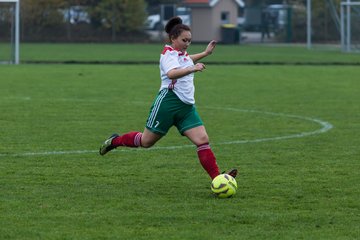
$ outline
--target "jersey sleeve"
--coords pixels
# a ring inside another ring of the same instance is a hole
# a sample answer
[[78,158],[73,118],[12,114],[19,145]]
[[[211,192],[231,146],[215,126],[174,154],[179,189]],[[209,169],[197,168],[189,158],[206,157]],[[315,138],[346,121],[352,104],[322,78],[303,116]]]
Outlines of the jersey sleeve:
[[163,72],[166,74],[171,70],[175,68],[179,68],[181,66],[178,60],[178,52],[176,51],[166,51],[162,56],[160,60],[160,66]]

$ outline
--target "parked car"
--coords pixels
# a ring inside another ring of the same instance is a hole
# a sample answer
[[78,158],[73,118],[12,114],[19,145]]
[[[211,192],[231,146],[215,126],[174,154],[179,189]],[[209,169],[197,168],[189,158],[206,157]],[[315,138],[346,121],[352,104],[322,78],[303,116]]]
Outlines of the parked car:
[[69,8],[60,10],[63,15],[63,18],[65,22],[69,22],[72,24],[86,23],[89,24],[91,20],[90,21],[90,17],[85,7],[81,6],[72,6]]
[[[148,16],[146,21],[145,24],[145,29],[150,30],[162,30],[168,20],[163,20],[161,23],[160,14],[154,14]],[[191,23],[191,17],[189,9],[188,9],[184,7],[179,7],[177,8],[176,9],[176,16],[178,16],[183,20],[183,24],[188,25],[192,24]]]

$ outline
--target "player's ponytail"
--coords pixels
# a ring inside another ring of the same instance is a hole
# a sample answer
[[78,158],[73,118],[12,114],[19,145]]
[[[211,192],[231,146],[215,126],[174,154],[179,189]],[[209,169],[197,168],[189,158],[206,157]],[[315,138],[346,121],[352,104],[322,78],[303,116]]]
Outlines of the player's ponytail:
[[176,16],[176,17],[171,18],[167,23],[165,27],[165,31],[168,35],[169,37],[169,41],[170,43],[172,38],[176,38],[184,31],[191,31],[190,27],[186,25],[182,24],[182,20],[180,17]]
[[174,17],[170,19],[167,23],[165,27],[165,32],[169,34],[171,33],[171,31],[176,25],[181,24],[182,24],[182,19],[179,17]]

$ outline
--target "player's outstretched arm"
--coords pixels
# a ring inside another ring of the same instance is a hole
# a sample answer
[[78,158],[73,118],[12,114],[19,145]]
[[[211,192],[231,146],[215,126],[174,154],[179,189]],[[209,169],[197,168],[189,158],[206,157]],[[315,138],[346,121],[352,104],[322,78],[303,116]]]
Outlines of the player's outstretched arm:
[[205,50],[205,51],[196,54],[190,55],[190,58],[194,61],[192,62],[196,62],[205,57],[211,54],[212,54],[213,51],[216,46],[216,43],[218,43],[214,40],[212,40],[208,45]]

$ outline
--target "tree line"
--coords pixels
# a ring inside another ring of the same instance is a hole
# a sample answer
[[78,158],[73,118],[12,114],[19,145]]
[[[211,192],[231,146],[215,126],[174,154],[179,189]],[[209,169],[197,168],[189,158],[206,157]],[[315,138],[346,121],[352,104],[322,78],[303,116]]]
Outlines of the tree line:
[[[98,39],[104,41],[105,39],[115,41],[124,36],[136,36],[136,34],[140,34],[147,15],[146,10],[146,2],[143,0],[71,0],[67,1],[61,0],[21,0],[21,33],[23,40],[36,41],[46,40],[55,41],[70,41],[75,40],[92,41]],[[70,18],[74,12],[80,16],[83,15],[90,20],[85,25],[84,22],[72,22]],[[76,9],[73,7],[82,7]]]
[[[148,9],[164,4],[181,4],[183,0],[66,0],[21,0],[21,41],[114,41],[142,41],[146,40],[146,35],[143,30],[148,13]],[[313,14],[312,12],[313,22],[314,38],[320,40],[329,40],[338,39],[339,35],[336,31],[335,25],[328,9],[328,0],[313,0],[312,2]],[[306,38],[305,34],[306,24],[306,12],[304,11],[307,0],[245,0],[246,6],[251,7],[256,6],[261,7],[271,4],[287,4],[298,7],[293,9],[292,23],[292,27],[294,34],[293,39],[296,41],[302,41]],[[78,24],[73,24],[65,13],[75,6],[81,6],[81,11],[86,12],[89,21],[85,24],[80,21]],[[341,0],[332,0],[338,8]],[[1,22],[0,25],[5,23]]]

